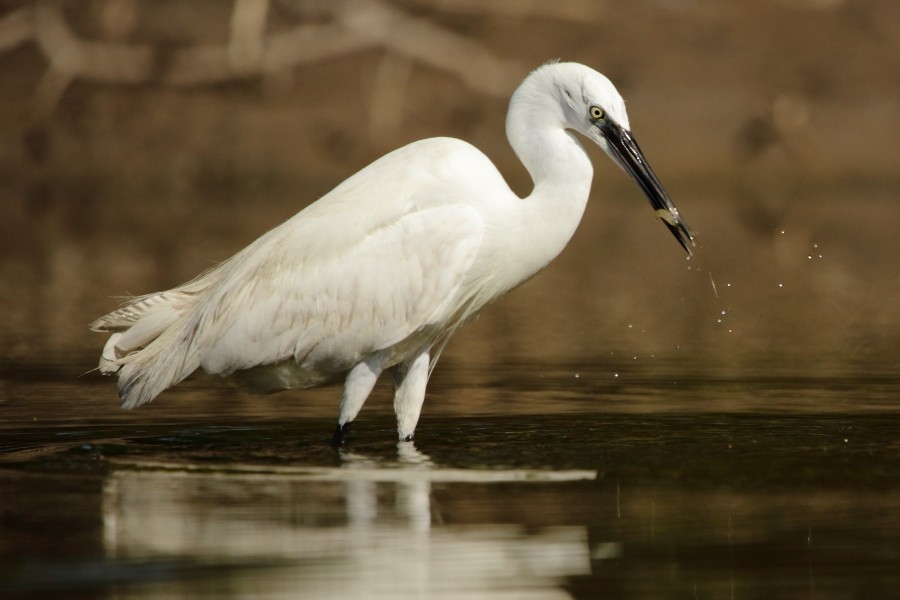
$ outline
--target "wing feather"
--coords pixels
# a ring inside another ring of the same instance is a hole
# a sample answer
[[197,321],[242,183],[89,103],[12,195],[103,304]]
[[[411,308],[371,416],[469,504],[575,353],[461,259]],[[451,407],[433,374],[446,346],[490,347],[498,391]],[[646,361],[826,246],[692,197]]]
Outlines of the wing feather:
[[484,229],[476,209],[462,205],[448,205],[412,212],[368,233],[356,243],[326,255],[311,255],[301,233],[265,236],[217,270],[217,280],[193,309],[141,351],[121,358],[120,394],[126,407],[139,406],[199,368],[211,373],[227,375],[235,371],[289,361],[320,375],[345,371],[369,353],[390,348],[421,332],[422,337],[436,336],[464,301],[466,274],[478,252]]
[[346,370],[367,354],[397,345],[418,331],[444,323],[456,310],[463,282],[480,246],[483,230],[480,216],[470,207],[456,205],[419,210],[367,235],[359,243],[329,258],[290,263],[281,256],[290,246],[275,249],[266,264],[281,268],[257,270],[249,283],[218,297],[219,325],[212,323],[201,335],[208,343],[200,364],[207,372],[227,374],[236,370],[292,359],[313,368],[323,364],[337,370]]
[[[367,353],[388,349],[399,355],[407,345],[418,344],[411,352],[453,330],[473,304],[474,287],[469,271],[482,248],[485,223],[478,197],[510,195],[507,187],[486,156],[460,140],[439,138],[413,143],[379,159],[279,226],[269,231],[236,255],[181,288],[137,298],[92,325],[98,329],[114,332],[104,351],[100,368],[105,372],[118,372],[120,397],[127,408],[143,404],[199,368],[219,374],[292,361],[319,381],[349,368]],[[290,381],[292,374],[280,371],[280,378]]]

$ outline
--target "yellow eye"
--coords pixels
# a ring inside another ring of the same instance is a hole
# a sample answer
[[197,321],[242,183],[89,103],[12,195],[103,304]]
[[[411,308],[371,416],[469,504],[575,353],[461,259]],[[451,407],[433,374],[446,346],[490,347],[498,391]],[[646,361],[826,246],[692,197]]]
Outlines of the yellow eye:
[[594,105],[589,108],[589,112],[591,120],[599,120],[604,118],[605,114],[603,109],[598,106]]

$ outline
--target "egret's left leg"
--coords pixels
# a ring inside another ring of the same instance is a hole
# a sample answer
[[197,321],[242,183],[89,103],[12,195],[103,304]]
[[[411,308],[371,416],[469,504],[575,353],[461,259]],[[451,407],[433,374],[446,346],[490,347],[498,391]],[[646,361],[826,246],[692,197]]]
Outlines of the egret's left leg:
[[341,400],[338,424],[332,440],[333,445],[340,446],[345,442],[352,422],[356,417],[373,388],[384,367],[384,357],[376,354],[368,356],[354,366],[347,375]]
[[398,424],[398,433],[400,441],[411,441],[418,421],[425,396],[425,392],[429,374],[430,353],[426,348],[411,361],[400,364],[394,369],[394,376],[396,388],[394,399],[394,407]]

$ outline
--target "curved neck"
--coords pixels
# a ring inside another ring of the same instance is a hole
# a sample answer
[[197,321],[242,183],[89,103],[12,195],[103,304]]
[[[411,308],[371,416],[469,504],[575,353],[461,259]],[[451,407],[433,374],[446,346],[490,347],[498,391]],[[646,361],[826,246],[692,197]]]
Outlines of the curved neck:
[[589,195],[593,172],[592,164],[583,147],[572,132],[565,129],[562,114],[556,115],[547,104],[538,105],[528,102],[517,102],[515,94],[507,120],[507,133],[511,146],[532,177],[534,187],[530,195],[520,201],[516,216],[518,237],[508,242],[518,247],[520,284],[544,267],[561,252],[573,235],[583,215]]
[[534,73],[516,90],[511,99],[506,121],[506,132],[511,146],[533,179],[534,189],[528,199],[550,201],[559,208],[576,208],[571,204],[580,205],[579,218],[589,193],[593,172],[592,163],[574,133],[567,129],[567,119],[559,91],[552,80]]
[[534,186],[533,191],[526,199],[548,202],[557,210],[577,209],[579,220],[589,195],[593,174],[592,164],[584,148],[573,132],[559,127],[542,129],[534,128],[529,135],[510,140],[511,145],[531,176]]

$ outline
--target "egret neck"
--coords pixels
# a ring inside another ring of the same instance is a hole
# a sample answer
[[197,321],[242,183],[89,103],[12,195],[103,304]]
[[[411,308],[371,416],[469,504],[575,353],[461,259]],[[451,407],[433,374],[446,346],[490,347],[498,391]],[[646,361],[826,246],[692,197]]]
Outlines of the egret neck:
[[518,219],[522,225],[511,229],[520,238],[512,243],[519,248],[517,264],[523,271],[523,282],[548,264],[562,251],[573,235],[582,218],[589,196],[593,173],[592,164],[583,146],[573,133],[565,128],[562,114],[556,115],[545,106],[536,106],[532,103],[518,103],[516,94],[511,102],[507,124],[507,134],[510,144],[532,178],[534,187],[531,193],[519,203]]

